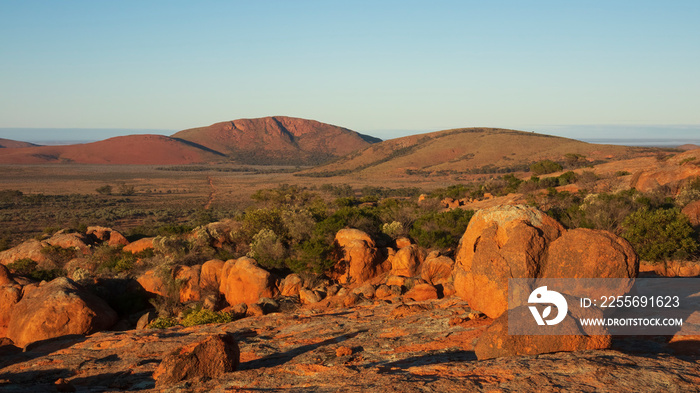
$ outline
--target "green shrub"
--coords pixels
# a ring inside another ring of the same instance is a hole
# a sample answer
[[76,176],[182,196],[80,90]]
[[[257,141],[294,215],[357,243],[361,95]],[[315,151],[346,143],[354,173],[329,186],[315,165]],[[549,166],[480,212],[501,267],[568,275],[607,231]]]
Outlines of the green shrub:
[[559,171],[563,169],[562,165],[553,161],[549,160],[543,160],[538,162],[534,163],[529,166],[530,171],[534,173],[535,175],[539,175],[551,173]]
[[40,252],[45,255],[53,261],[61,264],[66,262],[74,258],[76,253],[76,249],[67,248],[63,248],[59,246],[55,245],[48,245],[43,247]]
[[567,153],[564,158],[567,166],[568,167],[576,168],[582,166],[589,164],[588,163],[588,159],[587,161],[586,156],[580,154],[574,153]]
[[185,327],[214,323],[228,323],[233,321],[234,317],[231,313],[223,312],[217,312],[206,309],[202,309],[200,306],[196,308],[193,308],[185,312],[183,318],[180,322],[181,325]]
[[28,258],[23,258],[11,263],[10,263],[5,266],[15,274],[27,277],[37,281],[50,281],[61,276],[65,276],[65,272],[61,269],[37,269],[37,262]]
[[385,234],[393,239],[395,239],[401,236],[405,233],[404,227],[402,223],[397,221],[394,221],[390,223],[384,223],[382,226],[381,231]]
[[178,324],[176,319],[171,317],[158,317],[149,324],[148,327],[150,329],[164,329],[172,327],[177,326]]
[[694,232],[687,217],[677,209],[662,209],[650,210],[645,208],[632,213],[624,220],[622,236],[630,242],[640,257],[644,260],[656,262],[672,259],[682,259],[686,258],[697,250],[698,244],[693,236]]
[[469,222],[475,211],[459,209],[454,209],[449,211],[436,213],[429,213],[416,220],[409,232],[410,237],[419,245],[426,248],[456,248],[460,238],[464,233]]
[[[100,269],[117,273],[129,271],[133,268],[136,261],[139,257],[147,253],[136,255],[129,252],[123,252],[121,247],[114,247],[106,245],[102,245],[95,248],[91,257],[94,261],[95,259],[99,265]],[[152,255],[152,250],[148,250]]]
[[284,266],[284,261],[287,251],[280,238],[271,229],[263,229],[254,236],[250,245],[250,251],[248,255],[256,260],[261,266],[269,268],[278,268]]
[[571,171],[567,171],[561,175],[557,178],[558,182],[559,185],[562,186],[574,183],[577,181],[577,176],[575,172]]

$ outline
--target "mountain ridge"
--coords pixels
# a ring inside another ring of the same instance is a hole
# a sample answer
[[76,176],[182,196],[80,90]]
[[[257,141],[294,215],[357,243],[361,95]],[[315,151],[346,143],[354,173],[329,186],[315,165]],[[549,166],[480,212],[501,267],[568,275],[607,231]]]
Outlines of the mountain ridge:
[[137,134],[110,138],[95,142],[65,145],[53,145],[41,146],[23,142],[0,139],[0,147],[6,140],[0,159],[0,164],[43,164],[66,163],[95,164],[154,164],[167,165],[229,163],[256,165],[316,165],[341,156],[380,140],[348,129],[312,120],[280,116],[252,119],[242,119],[216,123],[212,125],[180,131],[170,136],[147,134]]

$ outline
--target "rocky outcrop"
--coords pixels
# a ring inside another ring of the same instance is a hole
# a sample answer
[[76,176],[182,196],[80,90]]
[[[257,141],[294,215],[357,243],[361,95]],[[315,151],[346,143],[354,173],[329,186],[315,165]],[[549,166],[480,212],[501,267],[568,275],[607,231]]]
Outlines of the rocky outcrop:
[[259,266],[253,258],[243,257],[236,260],[229,260],[224,264],[221,274],[221,281],[219,291],[230,305],[235,305],[241,303],[245,303],[249,305],[254,304],[262,297],[274,297],[277,292],[272,274]]
[[[676,356],[671,348],[658,340],[629,337],[616,338],[616,350],[595,350],[497,358],[485,361],[476,360],[474,342],[492,321],[475,315],[464,301],[453,298],[402,306],[385,302],[340,310],[301,308],[289,313],[278,313],[246,318],[223,324],[99,333],[83,338],[67,337],[53,342],[32,344],[24,354],[8,344],[16,352],[3,351],[0,360],[0,390],[12,392],[56,392],[55,381],[62,377],[78,391],[134,391],[151,392],[176,391],[344,391],[378,393],[390,391],[490,392],[623,391],[697,391],[700,370],[697,366],[697,356]],[[168,354],[199,343],[211,335],[229,334],[235,337],[240,349],[240,364],[235,372],[226,372],[217,377],[197,377],[169,386],[162,382],[155,386],[154,372]],[[686,349],[691,342],[678,342]]]
[[7,335],[16,345],[21,347],[33,342],[66,335],[77,334],[83,335],[110,328],[117,320],[117,314],[101,299],[87,292],[67,278],[58,278],[48,283],[45,283],[33,290],[25,293],[21,300],[11,308]]
[[342,249],[343,256],[336,266],[338,281],[345,284],[360,284],[383,272],[384,268],[381,264],[381,254],[374,242],[368,234],[357,229],[342,229],[336,234],[335,241],[336,245]]
[[678,192],[681,188],[682,184],[690,179],[700,176],[700,166],[697,165],[700,160],[700,150],[692,150],[676,155],[665,161],[658,161],[653,165],[634,174],[631,180],[630,187],[636,189],[641,192],[649,192],[661,187],[668,187],[674,192]]
[[639,260],[631,245],[625,240],[607,231],[584,229],[565,230],[559,223],[534,208],[522,206],[502,206],[476,212],[461,241],[454,273],[454,284],[458,295],[470,302],[473,308],[497,319],[507,308],[508,278],[635,278],[639,271]]
[[175,384],[181,381],[193,379],[203,380],[222,377],[226,373],[236,370],[240,362],[240,352],[238,344],[232,335],[225,334],[217,334],[205,338],[201,341],[178,349],[165,356],[153,374],[158,388]]
[[473,309],[480,311],[492,318],[500,316],[507,308],[507,299],[508,279],[522,277],[538,277],[541,266],[548,244],[560,236],[564,229],[560,224],[540,211],[527,206],[499,206],[492,208],[478,211],[471,220],[460,242],[460,246],[457,252],[454,284],[458,295],[469,302]]
[[396,276],[411,277],[418,275],[420,272],[420,267],[425,257],[425,251],[417,245],[410,245],[400,249],[396,253],[391,259],[391,274]]

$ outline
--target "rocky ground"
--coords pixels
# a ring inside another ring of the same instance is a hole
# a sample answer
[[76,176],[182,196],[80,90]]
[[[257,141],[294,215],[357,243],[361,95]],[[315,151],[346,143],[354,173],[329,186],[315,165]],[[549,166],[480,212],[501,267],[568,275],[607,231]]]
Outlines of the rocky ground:
[[[654,391],[684,392],[700,391],[700,356],[687,349],[698,342],[689,342],[677,347],[665,343],[663,337],[616,339],[611,349],[477,360],[473,350],[476,340],[492,321],[484,316],[469,309],[466,303],[456,297],[422,302],[392,303],[388,301],[366,302],[350,308],[329,306],[328,302],[301,307],[291,311],[241,319],[231,323],[182,328],[136,330],[120,332],[103,332],[88,336],[66,336],[32,344],[23,352],[12,352],[9,346],[1,347],[0,390],[8,392],[103,391],[141,390],[148,391],[217,391],[240,392],[311,391],[388,392],[461,391],[496,392],[539,391],[625,392]],[[167,353],[212,335],[231,334],[239,344],[241,363],[237,370],[214,379],[196,379],[156,388],[153,372]]]

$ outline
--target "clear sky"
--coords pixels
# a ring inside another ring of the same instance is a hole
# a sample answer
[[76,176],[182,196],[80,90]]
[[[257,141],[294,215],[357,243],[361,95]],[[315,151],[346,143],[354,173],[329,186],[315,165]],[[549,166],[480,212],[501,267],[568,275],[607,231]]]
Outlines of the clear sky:
[[[574,1],[302,1],[92,1],[0,1],[0,128],[85,128],[178,130],[241,118],[283,115],[314,119],[385,138],[404,134],[460,127],[483,126],[533,130],[571,136],[596,130],[605,137],[616,138],[615,131],[641,125],[646,137],[700,134],[700,0],[650,1],[638,0]],[[603,131],[583,125],[616,125]]]

